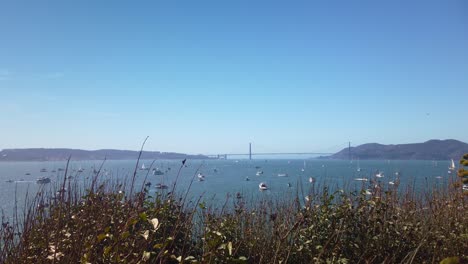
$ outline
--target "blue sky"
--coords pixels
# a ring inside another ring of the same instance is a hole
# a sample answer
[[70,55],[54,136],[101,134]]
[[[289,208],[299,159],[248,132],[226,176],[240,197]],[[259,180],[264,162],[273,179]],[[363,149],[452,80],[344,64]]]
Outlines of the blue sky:
[[206,1],[49,1],[0,1],[0,148],[31,147],[66,147],[90,149],[110,148],[137,149],[144,138],[150,136],[146,149],[195,153],[246,152],[249,142],[254,142],[254,151],[327,151],[341,150],[349,140],[354,145],[370,142],[389,143],[421,142],[434,138],[453,138],[468,142],[468,124],[458,115],[467,111],[465,101],[468,85],[468,3],[464,1]]

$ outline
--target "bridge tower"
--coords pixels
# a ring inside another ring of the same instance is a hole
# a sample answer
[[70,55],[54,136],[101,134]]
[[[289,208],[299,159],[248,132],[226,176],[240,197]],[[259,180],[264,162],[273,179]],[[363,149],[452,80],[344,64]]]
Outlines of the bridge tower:
[[349,159],[350,161],[352,157],[351,156],[351,142],[347,142],[349,143],[348,148]]

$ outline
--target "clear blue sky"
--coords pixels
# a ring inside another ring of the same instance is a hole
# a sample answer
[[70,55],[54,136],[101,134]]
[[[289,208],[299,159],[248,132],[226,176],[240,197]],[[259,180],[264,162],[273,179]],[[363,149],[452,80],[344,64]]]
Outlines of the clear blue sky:
[[245,152],[249,142],[254,142],[254,151],[337,151],[349,140],[355,145],[369,142],[390,143],[420,142],[434,138],[451,138],[468,141],[468,122],[458,114],[467,113],[468,85],[468,2],[462,0],[418,1],[243,1],[45,1],[0,1],[0,148],[33,147],[66,147],[90,149],[110,148],[137,149],[144,138],[150,136],[146,149],[192,153]]

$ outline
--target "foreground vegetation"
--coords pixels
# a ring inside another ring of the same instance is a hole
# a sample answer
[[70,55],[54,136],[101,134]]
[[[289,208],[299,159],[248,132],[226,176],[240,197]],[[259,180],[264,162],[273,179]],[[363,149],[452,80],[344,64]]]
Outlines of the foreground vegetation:
[[206,204],[201,196],[198,200],[188,199],[187,193],[176,194],[174,189],[151,196],[147,189],[140,189],[136,192],[132,192],[135,177],[127,187],[121,183],[100,182],[98,172],[85,191],[66,179],[57,188],[55,197],[43,192],[39,193],[23,215],[23,220],[10,223],[4,219],[0,229],[0,263],[438,263],[445,258],[448,263],[462,263],[468,259],[468,204],[460,189],[433,190],[417,194],[410,190],[399,194],[397,188],[385,190],[377,185],[361,192],[329,192],[327,188],[298,191],[293,199],[246,201],[241,197],[228,198],[224,206],[213,208]]

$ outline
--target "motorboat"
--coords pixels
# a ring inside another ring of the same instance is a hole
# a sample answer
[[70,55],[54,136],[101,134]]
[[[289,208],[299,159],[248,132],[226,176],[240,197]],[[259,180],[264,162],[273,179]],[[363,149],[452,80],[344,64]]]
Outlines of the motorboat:
[[383,172],[379,172],[375,174],[375,177],[380,178],[384,177],[384,176]]
[[47,169],[43,168],[39,171],[42,172],[47,172]]
[[353,180],[360,181],[368,181],[368,179],[366,178],[356,178]]
[[259,185],[259,189],[262,190],[267,190],[268,188],[266,184],[267,183],[261,182]]
[[11,183],[15,182],[11,179],[10,179],[5,182]]
[[198,179],[198,181],[204,181],[205,180],[205,176],[201,173],[198,173],[197,177]]
[[313,177],[309,177],[309,183],[313,183],[315,180]]
[[169,187],[166,185],[161,183],[157,183],[155,186],[155,188],[160,189],[166,189]]
[[256,176],[259,176],[263,174],[263,171],[257,171],[256,174]]
[[37,184],[46,184],[51,182],[51,179],[47,177],[40,177],[42,178],[38,178],[36,181]]
[[155,168],[154,170],[153,168],[153,175],[164,175],[164,171],[163,173],[159,168]]
[[248,176],[244,179],[247,181],[250,181],[249,177]]
[[286,177],[289,175],[286,173],[280,173],[279,172],[278,177]]

